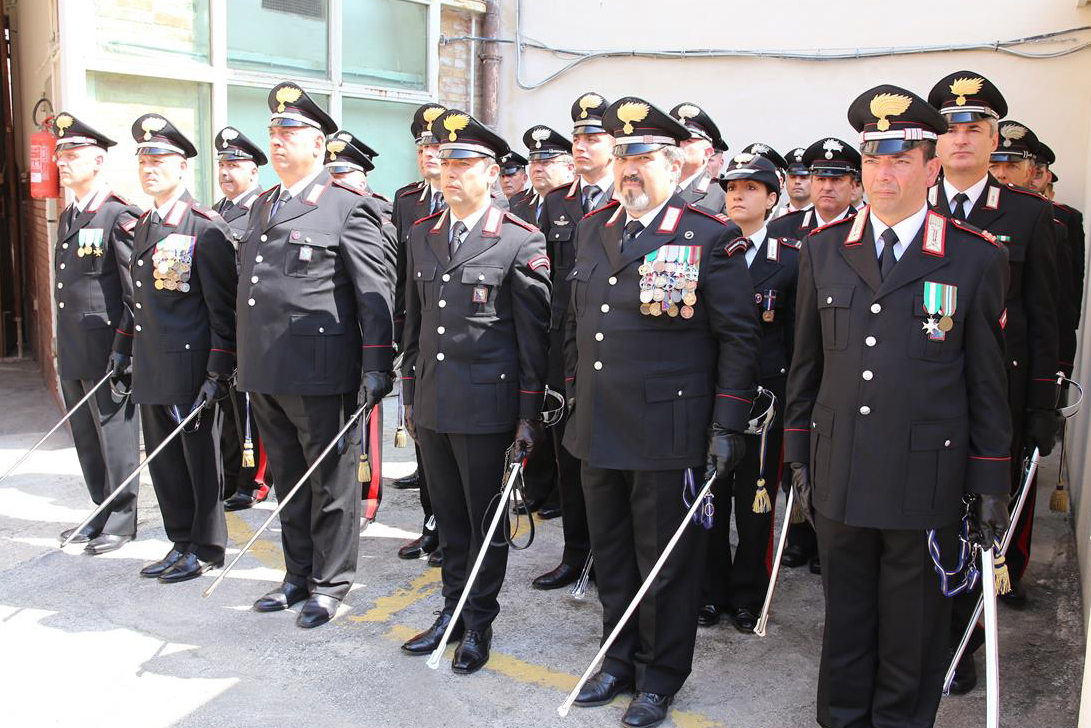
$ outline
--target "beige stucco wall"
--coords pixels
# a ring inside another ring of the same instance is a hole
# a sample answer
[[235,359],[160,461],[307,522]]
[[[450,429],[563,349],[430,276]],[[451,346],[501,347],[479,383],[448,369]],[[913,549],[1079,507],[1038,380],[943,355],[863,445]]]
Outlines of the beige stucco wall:
[[[1011,116],[1029,125],[1062,156],[1056,167],[1063,180],[1057,199],[1082,205],[1087,177],[1088,126],[1091,115],[1091,50],[1054,60],[1033,61],[991,52],[963,52],[858,60],[813,62],[747,58],[663,60],[630,57],[588,61],[534,92],[516,87],[514,45],[505,44],[501,92],[501,133],[520,150],[522,133],[532,124],[550,124],[566,135],[572,129],[568,110],[578,94],[593,89],[611,100],[626,94],[642,95],[665,110],[686,99],[700,104],[714,117],[733,151],[759,140],[783,152],[830,134],[853,142],[855,135],[846,120],[846,107],[856,95],[880,83],[896,83],[925,96],[937,79],[963,67],[988,75],[1008,98]],[[992,42],[1091,24],[1091,7],[1077,7],[1077,0],[958,0],[919,0],[915,3],[867,3],[856,0],[715,0],[548,0],[524,0],[523,33],[527,37],[555,47],[604,50],[730,48],[799,50]],[[523,81],[537,82],[571,60],[537,50],[525,51]],[[514,38],[516,0],[503,0],[503,36]],[[1042,51],[1070,47],[1076,43],[1054,43],[1028,47]]]

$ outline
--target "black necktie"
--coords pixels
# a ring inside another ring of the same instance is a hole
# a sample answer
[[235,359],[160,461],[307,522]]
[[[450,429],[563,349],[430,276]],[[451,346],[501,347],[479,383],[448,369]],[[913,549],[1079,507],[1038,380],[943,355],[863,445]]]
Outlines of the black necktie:
[[584,188],[584,195],[583,206],[585,214],[592,211],[597,200],[602,190],[596,185],[589,185]]
[[632,220],[625,225],[622,238],[622,250],[624,251],[625,246],[637,237],[644,229],[644,225],[639,220]]
[[898,242],[898,237],[892,228],[888,228],[880,235],[884,245],[880,258],[880,269],[881,277],[885,280],[894,267],[897,261],[894,254],[894,247]]
[[451,226],[450,235],[450,254],[453,259],[463,240],[464,237],[467,232],[467,226],[461,221],[457,221]]
[[76,217],[78,213],[75,204],[71,204],[65,212],[64,223],[64,229],[66,233],[72,229]]
[[445,209],[446,203],[441,192],[438,191],[433,193],[431,204],[431,212],[434,213]]
[[277,200],[274,203],[270,215],[270,219],[275,217],[280,208],[291,199],[291,193],[286,189],[281,192],[281,193]]
[[219,211],[221,215],[225,213],[234,207],[234,203],[231,201],[225,198],[223,202]]
[[952,214],[955,219],[962,220],[966,220],[967,218],[966,210],[964,206],[968,201],[968,195],[962,192],[960,192],[953,197],[952,204]]

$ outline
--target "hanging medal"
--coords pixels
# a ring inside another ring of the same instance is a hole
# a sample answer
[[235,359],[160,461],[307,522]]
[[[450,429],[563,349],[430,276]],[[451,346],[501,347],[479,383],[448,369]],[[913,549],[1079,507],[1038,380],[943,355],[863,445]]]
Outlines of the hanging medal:
[[777,296],[777,291],[773,289],[767,289],[762,296],[763,300],[762,307],[763,308],[761,317],[764,322],[773,322],[775,317],[775,304]]
[[927,334],[930,341],[944,341],[947,333],[953,329],[954,323],[953,317],[957,307],[957,286],[929,281],[924,281],[924,300],[923,307],[928,318],[923,325],[923,329]]

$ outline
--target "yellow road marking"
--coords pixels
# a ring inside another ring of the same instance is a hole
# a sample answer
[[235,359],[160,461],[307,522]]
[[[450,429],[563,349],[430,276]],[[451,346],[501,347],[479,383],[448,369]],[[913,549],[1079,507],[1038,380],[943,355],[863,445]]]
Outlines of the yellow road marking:
[[[528,662],[512,656],[493,651],[487,664],[484,669],[523,683],[533,684],[557,690],[566,694],[574,687],[578,679],[577,675],[558,671]],[[672,709],[669,716],[677,728],[715,728],[724,726],[724,723],[694,712]],[[404,625],[393,624],[384,637],[393,642],[401,643],[414,636],[418,632]],[[629,699],[627,696],[619,696],[610,705],[625,707]],[[457,643],[450,643],[446,655],[452,656]]]
[[374,606],[362,615],[353,616],[348,618],[351,622],[385,622],[390,620],[394,614],[435,593],[438,589],[441,578],[439,569],[430,568],[412,580],[407,588],[400,588],[391,595],[377,598]]
[[[282,553],[279,543],[272,540],[260,539],[253,544],[248,553],[259,561],[263,566],[283,571],[285,567]],[[231,540],[241,547],[254,535],[254,529],[236,512],[229,511],[225,513],[228,531]]]

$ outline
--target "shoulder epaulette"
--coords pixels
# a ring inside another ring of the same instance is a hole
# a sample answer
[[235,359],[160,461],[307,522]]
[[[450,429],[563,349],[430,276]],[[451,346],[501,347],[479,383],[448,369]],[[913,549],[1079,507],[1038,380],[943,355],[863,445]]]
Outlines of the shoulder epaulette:
[[135,228],[140,218],[134,218],[128,222],[122,224],[121,228],[127,232],[131,233]]
[[715,217],[725,223],[729,221],[730,219],[726,214],[722,213],[716,213]]
[[999,247],[996,237],[992,234],[986,231],[980,229],[964,221],[953,218],[947,218],[949,222],[957,228],[965,232],[970,233],[990,243],[994,246]]
[[405,189],[397,193],[397,197],[403,197],[412,194],[416,194],[420,192],[420,187],[410,187],[412,188]]
[[807,236],[812,236],[821,231],[855,219],[858,213],[856,213],[826,224],[812,230]]
[[572,182],[569,182],[562,184],[548,190],[543,197],[559,190],[565,190],[567,195],[567,190],[572,186]]
[[535,226],[530,224],[508,211],[504,211],[504,217],[507,221],[517,225],[531,232],[536,232],[540,229]]
[[724,253],[729,257],[741,251],[745,251],[749,244],[748,240],[744,238],[738,238],[728,243],[724,248]]
[[383,195],[375,192],[370,192],[370,195],[382,201],[387,203],[391,203],[391,200]]
[[195,202],[191,206],[191,210],[196,213],[207,219],[215,221],[222,221],[223,219],[219,214],[219,213],[212,209]]
[[260,193],[255,199],[255,203],[260,199],[269,197],[271,198],[274,192],[280,189],[280,185],[274,185],[274,186]]
[[336,179],[332,179],[332,184],[346,190],[350,191],[359,196],[367,196],[366,193],[359,189],[350,185],[344,183]]
[[1034,191],[1028,188],[1022,187],[1009,183],[1005,186],[1012,191],[1016,192],[1042,200],[1049,202],[1051,202],[1049,199]]
[[1053,204],[1057,207],[1068,212],[1075,212],[1074,208],[1058,202],[1054,201]]
[[134,205],[127,199],[115,191],[111,190],[109,196],[117,200],[128,207]]
[[687,204],[686,209],[690,211],[695,212],[713,220],[722,225],[726,226],[729,222],[722,219],[716,215],[691,204]]
[[585,214],[582,219],[586,219],[603,211],[612,210],[621,204],[616,200],[612,200],[604,206],[595,209]]
[[414,226],[442,215],[445,210],[439,210],[429,215],[419,219],[414,222]]
[[800,251],[803,242],[797,239],[787,238],[780,238],[780,244]]

